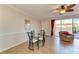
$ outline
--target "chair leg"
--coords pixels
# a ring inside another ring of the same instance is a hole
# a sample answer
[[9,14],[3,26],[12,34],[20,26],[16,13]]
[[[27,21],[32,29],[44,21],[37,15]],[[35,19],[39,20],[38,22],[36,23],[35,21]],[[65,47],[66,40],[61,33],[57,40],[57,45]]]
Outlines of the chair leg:
[[34,44],[30,42],[29,43],[28,49],[33,50],[34,50]]
[[37,46],[39,50],[39,41],[37,41]]
[[32,49],[34,52],[34,43],[32,43]]
[[45,44],[45,40],[42,40],[42,46],[46,45]]
[[30,41],[28,47],[30,50],[31,46],[31,42]]

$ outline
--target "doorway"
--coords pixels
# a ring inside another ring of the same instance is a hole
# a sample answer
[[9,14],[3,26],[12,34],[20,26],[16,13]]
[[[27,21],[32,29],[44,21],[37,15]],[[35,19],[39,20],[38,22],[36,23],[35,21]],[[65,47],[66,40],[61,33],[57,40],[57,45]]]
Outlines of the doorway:
[[59,32],[62,31],[66,31],[70,33],[71,34],[73,34],[73,29],[72,31],[73,26],[72,23],[73,23],[72,19],[63,19],[61,20],[56,20],[55,22],[54,29],[54,33],[55,37],[59,37]]
[[69,33],[74,35],[74,39],[79,39],[79,18],[74,18],[72,19],[65,19],[59,20],[55,20],[54,31],[54,35],[55,37],[59,37],[59,32],[61,31],[65,31],[69,32]]
[[74,18],[73,21],[73,29],[74,37],[75,39],[79,39],[79,18]]

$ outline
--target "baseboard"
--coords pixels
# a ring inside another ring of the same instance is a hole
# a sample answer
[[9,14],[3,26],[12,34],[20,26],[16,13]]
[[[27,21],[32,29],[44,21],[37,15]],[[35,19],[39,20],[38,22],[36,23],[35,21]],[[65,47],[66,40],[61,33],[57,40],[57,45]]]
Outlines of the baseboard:
[[3,52],[14,47],[19,45],[27,41],[23,41],[23,42],[18,43],[14,45],[1,50],[0,51],[1,52]]
[[27,38],[25,33],[23,32],[24,33],[20,32],[19,32],[17,33],[13,33],[2,35],[0,35],[0,52],[2,52],[16,46],[25,42],[29,39]]

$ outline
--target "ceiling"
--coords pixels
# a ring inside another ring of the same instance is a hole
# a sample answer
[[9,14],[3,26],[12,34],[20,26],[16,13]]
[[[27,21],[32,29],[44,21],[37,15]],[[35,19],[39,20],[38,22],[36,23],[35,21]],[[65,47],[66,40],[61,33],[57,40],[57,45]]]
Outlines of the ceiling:
[[18,10],[28,17],[35,19],[45,20],[50,19],[57,19],[70,18],[74,18],[79,17],[79,13],[77,12],[79,12],[79,8],[77,7],[79,7],[78,3],[75,7],[72,8],[76,10],[73,12],[66,13],[62,15],[59,15],[59,13],[55,13],[54,10],[56,8],[61,5],[57,4],[15,4],[13,5],[9,5],[10,7],[14,7],[13,8]]

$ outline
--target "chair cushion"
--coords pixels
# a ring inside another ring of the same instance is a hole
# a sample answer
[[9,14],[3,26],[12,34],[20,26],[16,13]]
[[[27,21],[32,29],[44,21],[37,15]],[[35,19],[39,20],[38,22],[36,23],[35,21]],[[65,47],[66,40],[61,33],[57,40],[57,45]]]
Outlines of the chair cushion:
[[33,39],[33,43],[37,42],[39,40]]
[[42,36],[41,38],[40,36],[39,40],[43,40]]
[[63,31],[63,34],[68,35],[69,35],[69,32],[65,31]]

